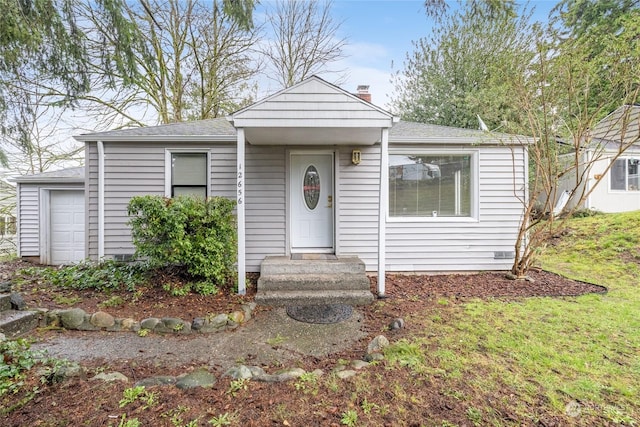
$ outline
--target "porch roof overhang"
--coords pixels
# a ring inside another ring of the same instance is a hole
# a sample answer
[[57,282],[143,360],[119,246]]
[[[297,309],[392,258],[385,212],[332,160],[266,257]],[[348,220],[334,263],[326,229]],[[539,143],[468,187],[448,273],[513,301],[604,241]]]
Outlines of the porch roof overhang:
[[234,113],[227,118],[236,129],[243,128],[246,142],[254,145],[372,145],[380,142],[382,129],[390,129],[398,119],[389,112],[323,80],[314,75],[298,84],[288,88]]
[[244,128],[246,141],[250,144],[255,145],[309,145],[320,146],[325,145],[329,146],[340,145],[373,145],[380,142],[381,136],[381,129],[390,127],[391,126],[365,127],[304,127],[248,127]]

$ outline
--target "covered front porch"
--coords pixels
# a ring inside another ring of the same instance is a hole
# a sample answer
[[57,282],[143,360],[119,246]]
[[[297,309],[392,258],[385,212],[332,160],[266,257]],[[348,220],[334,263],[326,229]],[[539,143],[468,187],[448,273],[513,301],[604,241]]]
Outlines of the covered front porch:
[[[388,190],[384,183],[388,174],[387,155],[389,130],[396,120],[391,114],[315,76],[232,115],[229,119],[237,131],[238,290],[242,294],[246,291],[244,282],[248,260],[254,269],[264,241],[260,242],[254,233],[262,233],[259,203],[271,204],[273,215],[266,226],[281,229],[277,244],[263,251],[260,265],[261,279],[258,284],[258,300],[264,303],[281,305],[285,301],[306,305],[316,297],[354,304],[369,303],[372,299],[365,264],[359,257],[358,245],[366,245],[366,251],[376,250],[374,259],[369,252],[366,264],[376,269],[379,277],[377,293],[384,296],[386,203]],[[361,241],[357,235],[345,238],[345,227],[357,222],[359,214],[367,218],[367,228]],[[366,184],[367,203],[359,206],[349,199],[360,183]],[[280,169],[271,168],[272,176],[260,172],[267,167],[257,159],[262,156],[270,157],[273,164],[279,162]],[[268,192],[259,192],[259,188],[267,181],[273,194],[277,192],[278,204],[268,199]],[[368,153],[361,167],[360,151]],[[292,276],[299,276],[297,281],[290,280]]]

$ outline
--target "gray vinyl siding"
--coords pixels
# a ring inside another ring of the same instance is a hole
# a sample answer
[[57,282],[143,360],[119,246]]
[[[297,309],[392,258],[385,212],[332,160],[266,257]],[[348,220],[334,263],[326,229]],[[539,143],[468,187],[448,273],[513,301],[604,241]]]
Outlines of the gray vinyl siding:
[[[209,143],[152,143],[104,142],[105,161],[104,228],[104,246],[105,257],[123,254],[131,254],[135,252],[128,223],[127,207],[131,198],[138,195],[165,195],[165,149],[180,148],[209,149],[211,162],[211,195],[235,198],[235,166],[236,160],[234,144],[213,145]],[[98,231],[98,185],[97,150],[92,150],[96,145],[92,143],[88,145],[89,195],[87,199],[88,208],[90,255],[93,259],[97,259]]]
[[[392,218],[386,222],[386,267],[388,271],[442,271],[493,270],[510,268],[511,260],[494,260],[495,251],[511,252],[519,224],[522,206],[514,195],[514,190],[522,196],[525,177],[523,148],[515,148],[515,188],[513,175],[514,161],[509,147],[475,146],[436,146],[423,144],[401,145],[403,150],[426,152],[430,150],[478,151],[478,186],[477,219],[465,222],[455,222],[440,218],[435,221],[396,221]],[[232,143],[211,143],[189,144],[107,142],[105,148],[105,256],[133,253],[126,209],[131,196],[139,194],[165,194],[165,149],[170,148],[209,148],[211,152],[211,194],[235,199],[236,193],[236,146]],[[275,146],[257,146],[246,144],[245,204],[246,268],[248,272],[259,272],[262,260],[269,255],[283,255],[287,254],[287,152],[297,147]],[[356,255],[365,262],[367,271],[377,271],[380,145],[369,146],[343,147],[337,150],[336,193],[336,250],[339,255]],[[88,196],[87,200],[91,254],[95,258],[97,251],[97,152],[93,143],[87,147]],[[351,151],[354,147],[362,151],[362,162],[356,166],[351,164]]]
[[[478,155],[479,181],[479,208],[477,221],[460,222],[448,221],[442,217],[432,221],[396,221],[389,219],[386,225],[386,266],[388,271],[456,271],[501,270],[510,268],[513,261],[494,259],[495,251],[513,252],[522,211],[522,204],[515,195],[523,197],[525,177],[524,152],[523,148],[514,148],[514,158],[509,147],[481,147]],[[515,182],[513,175],[515,170]]]
[[367,271],[373,271],[377,270],[378,244],[379,174],[380,170],[380,145],[366,147],[353,147],[361,150],[361,162],[358,166],[351,164],[351,148],[340,150],[337,189],[339,196],[339,210],[336,216],[338,220],[338,234],[339,238],[338,249],[340,255],[355,255],[365,262]]
[[94,260],[98,259],[98,152],[96,143],[87,143],[85,146],[85,199],[85,235],[86,243],[85,245],[87,257]]
[[[250,272],[260,272],[260,264],[266,255],[283,255],[287,253],[286,240],[286,151],[284,146],[257,146],[247,145],[245,155],[246,175],[245,179],[246,199],[245,211],[246,249],[246,270]],[[235,177],[235,166],[233,176]]]
[[39,207],[39,186],[35,184],[18,184],[18,193],[17,193],[19,209],[18,226],[19,231],[18,252],[22,257],[36,256],[40,256],[39,226],[40,228]]

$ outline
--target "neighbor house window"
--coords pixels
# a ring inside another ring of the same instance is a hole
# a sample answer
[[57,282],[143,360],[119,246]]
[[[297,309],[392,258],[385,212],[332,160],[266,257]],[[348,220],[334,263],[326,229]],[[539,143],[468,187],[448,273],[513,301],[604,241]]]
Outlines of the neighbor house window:
[[16,234],[16,218],[12,216],[0,216],[0,235],[3,236],[8,235],[12,235]]
[[453,155],[444,155],[408,154],[398,155],[394,154],[389,156],[389,213],[391,217],[472,217],[473,183],[473,154]]
[[205,198],[208,196],[207,190],[208,174],[208,154],[205,152],[170,152],[170,197],[174,197],[182,195],[196,195]]
[[610,186],[611,190],[626,191],[640,191],[640,159],[628,158],[615,159],[610,174],[611,175]]

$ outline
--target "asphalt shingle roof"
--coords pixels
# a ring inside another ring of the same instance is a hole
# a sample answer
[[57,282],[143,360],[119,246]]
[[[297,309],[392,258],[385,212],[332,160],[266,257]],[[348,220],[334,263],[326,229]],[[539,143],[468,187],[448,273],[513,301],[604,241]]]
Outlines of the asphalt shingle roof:
[[[214,139],[218,137],[230,138],[236,135],[236,130],[225,117],[212,119],[136,128],[101,132],[81,135],[76,138],[82,141],[97,141],[102,139],[119,140],[160,137],[164,138],[195,137],[210,137]],[[419,138],[487,138],[488,134],[479,130],[468,129],[403,121],[398,121],[390,130],[389,137],[394,140],[400,140],[404,138],[414,139]]]
[[120,138],[125,142],[127,138],[152,137],[182,137],[192,137],[235,136],[236,131],[226,118],[216,118],[210,119],[184,122],[153,126],[116,130],[78,135],[77,139],[84,141],[97,141],[106,138],[112,140]]
[[21,176],[11,179],[16,182],[28,182],[49,181],[54,181],[58,180],[63,181],[80,181],[84,180],[85,174],[85,167],[74,167],[53,171],[45,172],[37,174]]

